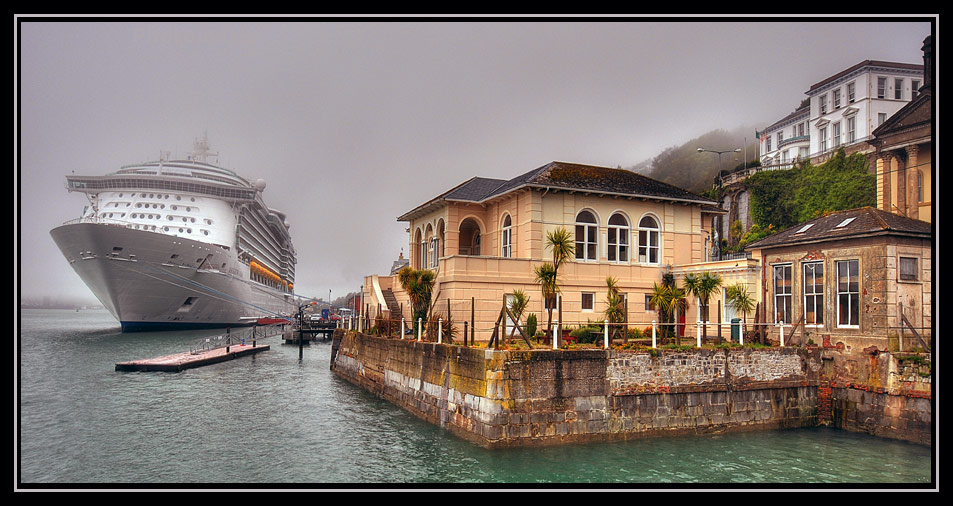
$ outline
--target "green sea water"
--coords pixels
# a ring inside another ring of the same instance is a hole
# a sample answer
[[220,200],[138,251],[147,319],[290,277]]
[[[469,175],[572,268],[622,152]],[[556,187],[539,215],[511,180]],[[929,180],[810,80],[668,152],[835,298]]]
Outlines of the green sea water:
[[513,489],[560,488],[593,490],[692,489],[935,488],[935,448],[827,428],[765,431],[536,448],[485,449],[466,442],[335,376],[329,369],[331,343],[319,341],[305,347],[300,361],[298,346],[286,344],[278,337],[265,340],[271,350],[225,363],[175,373],[115,372],[115,363],[187,351],[192,341],[221,331],[160,332],[124,334],[106,311],[22,310],[18,316],[16,412],[16,483],[19,488],[266,488],[323,489],[436,488]]

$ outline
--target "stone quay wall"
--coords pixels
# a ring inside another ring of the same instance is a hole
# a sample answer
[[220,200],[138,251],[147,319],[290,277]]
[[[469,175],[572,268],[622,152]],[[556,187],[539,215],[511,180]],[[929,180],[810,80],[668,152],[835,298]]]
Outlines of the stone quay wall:
[[419,417],[485,447],[498,447],[632,439],[640,437],[815,426],[818,422],[817,394],[822,366],[820,351],[794,348],[703,349],[686,351],[547,350],[515,351],[474,348],[378,337],[340,330],[335,332],[331,362],[332,372],[400,406]]

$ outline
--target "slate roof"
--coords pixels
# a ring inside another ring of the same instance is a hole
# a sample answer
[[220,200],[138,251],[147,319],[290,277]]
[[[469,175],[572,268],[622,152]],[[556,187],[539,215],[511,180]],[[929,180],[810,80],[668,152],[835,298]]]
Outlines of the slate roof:
[[[870,207],[864,207],[829,214],[797,225],[748,245],[746,250],[776,247],[882,235],[894,235],[924,238],[932,238],[932,227],[930,223],[905,217]],[[844,226],[838,226],[849,220]]]
[[474,177],[397,218],[400,221],[407,221],[448,201],[459,201],[483,203],[519,189],[527,188],[574,191],[626,197],[665,200],[699,204],[711,211],[711,206],[717,206],[717,202],[700,196],[683,189],[641,175],[629,170],[555,161],[508,180]]

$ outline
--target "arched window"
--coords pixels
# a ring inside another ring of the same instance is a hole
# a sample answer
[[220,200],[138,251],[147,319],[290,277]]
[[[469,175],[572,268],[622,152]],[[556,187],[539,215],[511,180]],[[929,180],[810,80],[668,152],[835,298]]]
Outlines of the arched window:
[[575,237],[575,254],[577,260],[592,261],[598,260],[597,236],[598,232],[597,220],[593,214],[589,211],[582,211],[576,216]]
[[638,246],[639,262],[643,263],[656,264],[660,263],[660,257],[659,250],[660,240],[659,227],[657,222],[652,216],[644,216],[639,223],[639,241]]
[[425,234],[425,241],[422,246],[425,250],[425,261],[424,266],[427,268],[432,269],[436,267],[437,257],[437,239],[432,228],[429,224]]
[[608,222],[608,261],[628,262],[629,258],[629,241],[630,231],[628,222],[622,214],[616,213],[611,216]]
[[424,244],[421,230],[417,228],[414,239],[414,248],[416,251],[414,257],[414,268],[419,269],[423,268],[425,264],[426,251],[422,244]]
[[458,253],[461,255],[469,255],[478,256],[482,253],[480,251],[481,233],[479,224],[473,218],[466,218],[461,223],[459,231],[459,238]]
[[503,220],[501,232],[501,256],[508,258],[512,257],[512,222],[511,217],[508,213]]

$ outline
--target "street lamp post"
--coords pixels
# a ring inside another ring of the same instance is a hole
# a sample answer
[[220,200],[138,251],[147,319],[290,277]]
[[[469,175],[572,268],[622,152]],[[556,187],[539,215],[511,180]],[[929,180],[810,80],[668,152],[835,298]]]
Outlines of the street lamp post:
[[719,177],[723,168],[722,163],[722,159],[721,155],[725,153],[741,152],[741,148],[737,148],[732,150],[718,151],[720,150],[711,150],[698,147],[697,150],[699,152],[708,152],[717,153],[719,156]]

